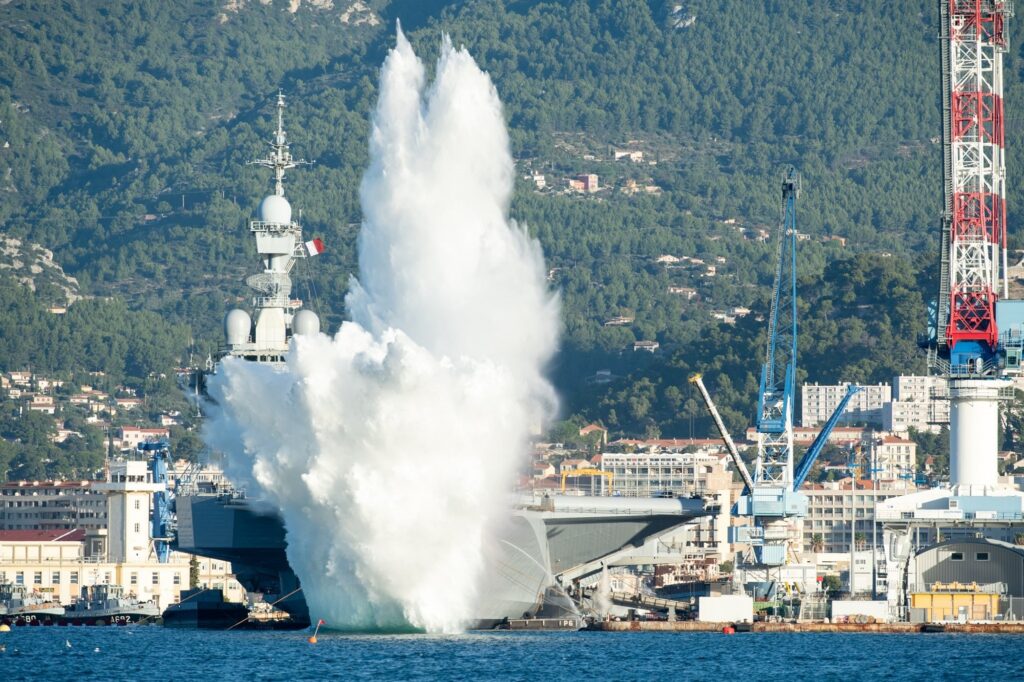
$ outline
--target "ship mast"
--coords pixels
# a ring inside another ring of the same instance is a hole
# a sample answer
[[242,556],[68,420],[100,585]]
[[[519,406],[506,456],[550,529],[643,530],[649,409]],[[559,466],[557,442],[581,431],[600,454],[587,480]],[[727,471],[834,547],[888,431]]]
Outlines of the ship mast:
[[284,191],[283,182],[286,171],[301,165],[310,165],[314,163],[302,159],[294,160],[290,152],[283,123],[283,118],[285,106],[285,96],[279,91],[277,98],[277,129],[271,145],[271,153],[268,158],[254,160],[247,162],[247,165],[257,165],[274,170],[275,188],[275,196],[284,197]]

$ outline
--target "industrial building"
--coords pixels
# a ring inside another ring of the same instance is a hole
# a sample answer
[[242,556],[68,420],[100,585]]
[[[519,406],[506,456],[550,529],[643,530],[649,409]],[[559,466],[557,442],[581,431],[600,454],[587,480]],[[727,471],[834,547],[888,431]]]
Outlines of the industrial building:
[[971,620],[1024,619],[1024,546],[979,537],[972,540],[958,540],[945,542],[922,549],[913,557],[909,578],[911,620],[934,621],[964,619]]

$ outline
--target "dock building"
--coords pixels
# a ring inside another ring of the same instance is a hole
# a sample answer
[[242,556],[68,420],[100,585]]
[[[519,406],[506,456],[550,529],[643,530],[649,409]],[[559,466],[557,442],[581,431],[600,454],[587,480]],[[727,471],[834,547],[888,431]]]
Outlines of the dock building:
[[[120,458],[109,461],[107,479],[100,481],[35,483],[30,481],[0,485],[0,509],[5,525],[0,531],[0,582],[27,585],[68,605],[78,597],[82,587],[105,584],[119,585],[143,601],[152,599],[162,608],[178,601],[181,590],[190,588],[191,554],[158,551],[158,544],[167,540],[153,537],[154,494],[165,490],[166,484],[155,479],[146,459]],[[198,556],[199,583],[223,590],[230,600],[245,601],[245,591],[232,575],[231,563]]]

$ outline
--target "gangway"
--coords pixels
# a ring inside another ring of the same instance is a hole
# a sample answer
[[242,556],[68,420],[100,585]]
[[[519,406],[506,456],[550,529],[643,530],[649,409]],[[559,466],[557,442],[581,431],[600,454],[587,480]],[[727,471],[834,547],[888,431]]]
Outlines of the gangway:
[[644,594],[640,594],[625,592],[612,592],[610,598],[613,604],[630,608],[639,608],[655,610],[678,611],[690,610],[693,606],[687,601],[683,601],[671,600]]

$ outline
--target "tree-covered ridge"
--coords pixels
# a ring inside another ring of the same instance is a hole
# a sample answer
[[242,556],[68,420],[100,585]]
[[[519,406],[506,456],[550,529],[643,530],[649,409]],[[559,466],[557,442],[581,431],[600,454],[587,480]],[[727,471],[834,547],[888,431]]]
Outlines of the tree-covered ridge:
[[[399,17],[428,64],[444,31],[466,47],[491,75],[503,100],[520,174],[544,173],[550,187],[540,191],[526,178],[518,183],[511,211],[540,238],[564,309],[564,348],[553,369],[565,411],[603,420],[620,432],[688,435],[693,411],[686,375],[703,369],[732,426],[750,421],[761,354],[775,246],[755,236],[779,220],[779,173],[793,163],[804,177],[797,224],[810,238],[800,243],[801,375],[816,381],[881,380],[923,368],[912,342],[925,320],[924,301],[937,289],[937,221],[941,200],[937,7],[870,0],[846,5],[816,0],[619,0],[380,0],[368,3],[383,24],[342,24],[343,1],[330,11],[303,4],[293,13],[285,0],[246,3],[223,21],[221,3],[97,2],[8,3],[0,23],[0,219],[4,232],[46,245],[86,294],[122,297],[112,317],[135,329],[134,311],[152,311],[176,329],[190,328],[201,357],[219,344],[222,313],[251,296],[242,281],[256,264],[245,222],[269,188],[267,173],[244,163],[265,153],[278,88],[289,97],[286,124],[293,153],[318,163],[289,174],[286,187],[308,235],[323,236],[329,250],[297,276],[297,290],[320,303],[329,330],[342,318],[360,216],[358,193],[379,66]],[[1011,225],[1020,193],[1021,108],[1020,22],[1014,20],[1006,69]],[[562,192],[568,177],[595,172],[608,189],[589,195]],[[15,367],[36,352],[13,343],[0,350],[0,366]],[[148,361],[161,363],[184,349],[177,331]],[[732,327],[710,317],[738,306],[752,310]],[[614,149],[643,150],[643,163],[614,159]],[[630,350],[638,339],[661,343],[655,355]],[[123,372],[131,376],[141,366],[128,344]],[[658,262],[664,255],[702,260],[706,266]],[[19,317],[0,318],[5,344]],[[607,384],[590,380],[604,368],[615,378]],[[633,193],[629,182],[660,191]],[[698,435],[709,427],[694,414]]]
[[69,376],[75,372],[100,372],[115,384],[126,382],[141,388],[152,374],[169,372],[186,361],[189,344],[189,329],[184,325],[170,323],[153,311],[134,311],[121,299],[90,299],[77,301],[62,314],[50,312],[46,303],[33,292],[15,282],[12,277],[0,271],[0,318],[4,331],[0,338],[0,371],[33,371],[49,376],[60,375]]

